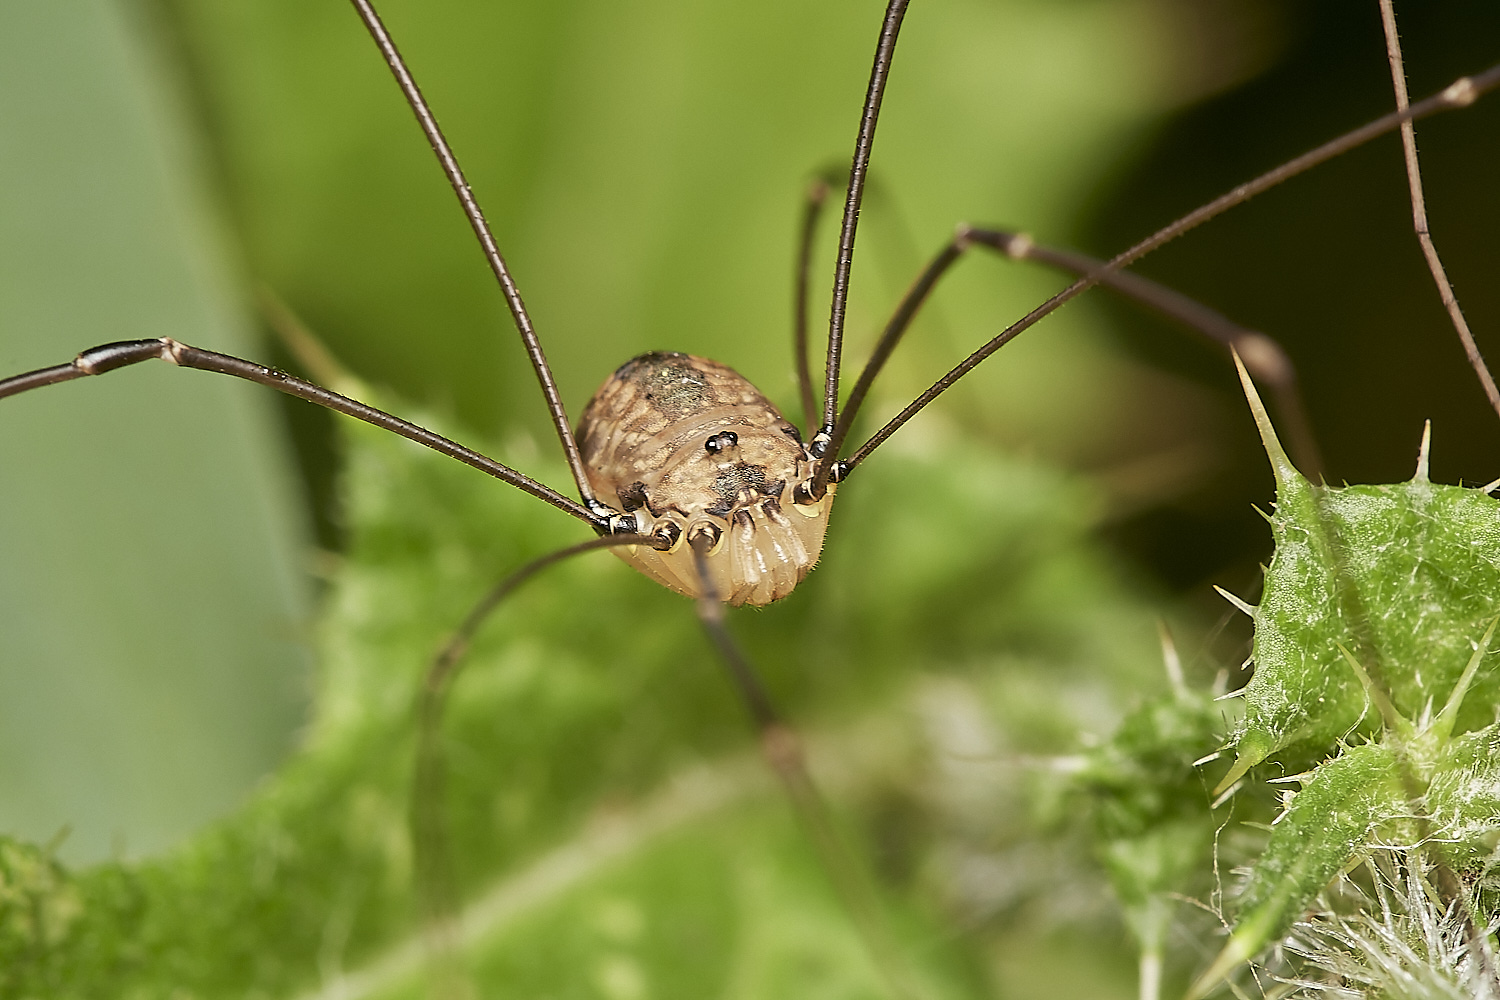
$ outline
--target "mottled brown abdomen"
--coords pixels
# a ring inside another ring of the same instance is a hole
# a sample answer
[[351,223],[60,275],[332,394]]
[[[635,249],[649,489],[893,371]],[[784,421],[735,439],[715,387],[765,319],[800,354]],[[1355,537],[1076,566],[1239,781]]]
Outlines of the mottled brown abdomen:
[[812,479],[813,460],[795,428],[745,378],[719,362],[681,353],[653,352],[632,359],[611,375],[591,399],[580,421],[577,435],[590,482],[600,499],[634,516],[641,534],[661,533],[675,539],[674,548],[661,552],[643,546],[616,550],[626,561],[671,589],[695,597],[703,595],[692,553],[684,542],[695,525],[709,521],[723,533],[708,562],[716,595],[732,604],[765,604],[788,595],[818,560],[834,490],[815,502],[795,504],[796,487]]

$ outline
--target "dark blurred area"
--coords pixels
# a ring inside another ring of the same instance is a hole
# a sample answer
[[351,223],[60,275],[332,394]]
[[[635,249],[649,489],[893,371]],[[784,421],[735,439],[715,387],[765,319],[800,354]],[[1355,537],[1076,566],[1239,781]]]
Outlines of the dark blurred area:
[[[1329,483],[1388,482],[1411,477],[1424,419],[1433,421],[1432,478],[1438,482],[1484,483],[1500,475],[1500,418],[1490,409],[1443,308],[1415,238],[1399,139],[1392,134],[1299,177],[1153,254],[1135,269],[1279,340],[1297,367]],[[1247,83],[1176,115],[1101,192],[1082,222],[1079,243],[1105,257],[1226,190],[1394,107],[1377,6],[1372,0],[1300,0],[1273,11],[1280,47],[1273,63]],[[1500,132],[1500,100],[1491,99],[1417,123],[1431,231],[1480,348],[1500,361],[1500,284],[1495,275],[1500,214],[1495,138]],[[1208,485],[1120,524],[1112,531],[1116,542],[1180,590],[1208,581],[1253,588],[1271,548],[1264,523],[1250,508],[1268,499],[1270,474],[1248,420],[1225,421],[1230,434],[1221,474]],[[1414,102],[1500,60],[1500,5],[1488,0],[1448,0],[1397,5],[1410,93]],[[1238,385],[1219,348],[1194,341],[1132,305],[1111,300],[1107,307],[1128,350],[1150,364],[1200,384],[1243,413]]]

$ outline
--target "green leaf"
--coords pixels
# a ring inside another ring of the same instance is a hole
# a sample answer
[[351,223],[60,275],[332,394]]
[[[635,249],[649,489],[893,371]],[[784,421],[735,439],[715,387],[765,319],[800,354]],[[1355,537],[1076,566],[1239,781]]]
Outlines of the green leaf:
[[[117,375],[8,398],[0,409],[0,808],[6,831],[41,840],[71,830],[59,850],[73,861],[158,852],[232,808],[287,753],[306,708],[305,682],[311,658],[302,636],[313,614],[312,587],[304,572],[307,516],[284,444],[276,399],[251,385],[153,363]],[[199,169],[202,152],[163,67],[143,8],[125,3],[0,5],[0,300],[0,377],[68,361],[87,346],[133,338],[170,337],[234,354],[254,354],[255,331],[235,282],[235,256]]]
[[[1466,734],[1447,745],[1435,764],[1425,800],[1428,819],[1431,825],[1430,844],[1453,870],[1462,873],[1487,873],[1500,840],[1500,725],[1493,725]],[[1486,886],[1486,891],[1493,892],[1493,886]]]
[[1195,983],[1189,995],[1203,996],[1235,967],[1255,955],[1286,931],[1311,900],[1347,863],[1377,826],[1409,813],[1394,750],[1376,743],[1350,748],[1305,777],[1305,783],[1276,824],[1263,854],[1256,862],[1237,903],[1239,915],[1229,941],[1207,971]]
[[[1500,609],[1500,502],[1477,489],[1433,484],[1423,478],[1396,485],[1335,488],[1310,485],[1299,478],[1281,485],[1272,525],[1277,550],[1266,572],[1265,592],[1255,616],[1255,673],[1245,692],[1245,715],[1237,740],[1237,773],[1278,751],[1300,744],[1304,759],[1328,752],[1339,738],[1354,730],[1373,732],[1381,720],[1339,648],[1344,645],[1406,720],[1420,719],[1436,699],[1439,708],[1462,674],[1473,652],[1473,644]],[[1458,732],[1490,722],[1490,707],[1500,696],[1500,675],[1491,670],[1478,673],[1458,719]]]
[[1379,740],[1348,749],[1293,779],[1304,784],[1279,818],[1238,899],[1239,916],[1228,943],[1190,990],[1190,997],[1204,997],[1235,968],[1284,934],[1331,878],[1380,837],[1392,843],[1434,843],[1470,875],[1495,843],[1492,726],[1453,741],[1452,733],[1488,723],[1500,679],[1483,668],[1500,617],[1494,613],[1500,591],[1500,530],[1496,502],[1483,491],[1431,484],[1427,474],[1429,436],[1424,436],[1416,474],[1407,484],[1336,489],[1310,485],[1290,464],[1242,364],[1241,379],[1277,479],[1276,546],[1260,607],[1254,608],[1256,673],[1245,692],[1246,714],[1238,735],[1238,758],[1219,788],[1230,786],[1270,753],[1320,755],[1343,745],[1349,734],[1364,728]]
[[1111,738],[1089,752],[1078,780],[1092,800],[1095,845],[1130,927],[1145,953],[1161,955],[1174,908],[1173,898],[1191,897],[1206,889],[1216,822],[1209,809],[1202,777],[1194,762],[1221,742],[1224,724],[1220,707],[1206,694],[1185,688],[1147,701],[1129,714]]

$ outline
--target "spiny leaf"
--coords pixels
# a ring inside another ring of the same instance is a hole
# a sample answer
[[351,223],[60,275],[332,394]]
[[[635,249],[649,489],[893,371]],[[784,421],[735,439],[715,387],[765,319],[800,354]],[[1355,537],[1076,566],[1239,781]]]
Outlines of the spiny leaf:
[[1456,872],[1481,872],[1490,864],[1495,848],[1500,845],[1500,723],[1464,735],[1447,746],[1433,768],[1434,774],[1427,790],[1426,806],[1432,829],[1431,844]]
[[1203,997],[1234,968],[1255,955],[1287,929],[1317,894],[1343,867],[1376,826],[1407,812],[1404,790],[1396,774],[1397,754],[1387,746],[1367,744],[1349,749],[1315,771],[1278,822],[1239,899],[1240,916],[1225,948],[1189,991],[1192,997]]
[[[1237,774],[1276,751],[1301,743],[1309,755],[1327,752],[1338,738],[1358,726],[1369,732],[1378,722],[1358,679],[1340,654],[1339,645],[1347,647],[1404,718],[1419,719],[1434,698],[1445,698],[1465,669],[1477,639],[1500,608],[1500,503],[1478,490],[1415,481],[1389,486],[1321,487],[1301,482],[1281,491],[1272,524],[1277,546],[1256,617],[1255,674],[1245,693],[1246,715],[1237,739]],[[1500,696],[1500,676],[1489,670],[1477,676],[1458,723],[1459,731],[1489,722],[1489,706]]]

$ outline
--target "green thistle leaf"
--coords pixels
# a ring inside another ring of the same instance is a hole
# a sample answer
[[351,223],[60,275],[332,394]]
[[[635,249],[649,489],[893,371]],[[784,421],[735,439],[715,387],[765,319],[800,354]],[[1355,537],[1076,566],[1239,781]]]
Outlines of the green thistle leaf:
[[1426,809],[1432,829],[1431,844],[1450,867],[1459,872],[1482,871],[1491,865],[1496,846],[1500,846],[1500,723],[1465,734],[1448,745],[1434,767],[1434,775],[1427,790]]
[[[1245,716],[1236,740],[1239,773],[1273,753],[1301,744],[1304,759],[1328,752],[1337,740],[1352,731],[1375,732],[1381,721],[1339,648],[1347,647],[1404,718],[1417,720],[1454,687],[1473,653],[1473,644],[1500,609],[1500,502],[1478,490],[1419,481],[1386,486],[1319,487],[1298,479],[1281,487],[1272,524],[1277,550],[1266,573],[1265,593],[1255,616],[1255,674],[1245,692]],[[1493,721],[1489,707],[1500,697],[1500,674],[1484,670],[1475,678],[1457,725],[1458,732]]]
[[1310,902],[1345,865],[1376,827],[1407,812],[1405,791],[1397,775],[1397,756],[1390,748],[1377,744],[1367,744],[1349,749],[1311,773],[1273,829],[1269,843],[1253,869],[1238,902],[1239,918],[1226,946],[1190,992],[1191,997],[1204,996],[1234,968],[1254,956],[1288,929]]

